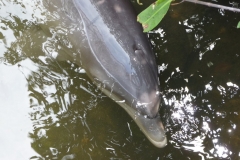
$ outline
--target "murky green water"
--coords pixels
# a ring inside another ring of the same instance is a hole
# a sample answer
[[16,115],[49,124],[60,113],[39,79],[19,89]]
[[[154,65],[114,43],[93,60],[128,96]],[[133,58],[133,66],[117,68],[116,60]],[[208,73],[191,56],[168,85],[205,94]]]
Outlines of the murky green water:
[[[93,85],[84,72],[77,64],[70,62],[76,60],[68,56],[70,54],[74,55],[74,46],[72,47],[65,35],[74,34],[79,26],[65,23],[57,25],[61,8],[55,8],[46,1],[36,0],[32,1],[22,0],[15,1],[1,0],[0,5],[0,99],[0,159],[64,159],[91,160],[106,159],[116,160],[124,159],[138,160],[183,159],[239,159],[240,155],[239,145],[240,141],[240,95],[239,91],[240,71],[240,29],[235,29],[240,18],[240,14],[206,7],[185,2],[179,5],[171,6],[170,10],[162,22],[156,30],[148,34],[157,58],[162,95],[162,100],[160,113],[165,127],[169,145],[162,149],[156,148],[149,142],[126,112],[117,104],[107,97]],[[236,1],[220,1],[216,3],[231,6],[237,6]],[[44,6],[52,7],[53,12],[48,12]]]

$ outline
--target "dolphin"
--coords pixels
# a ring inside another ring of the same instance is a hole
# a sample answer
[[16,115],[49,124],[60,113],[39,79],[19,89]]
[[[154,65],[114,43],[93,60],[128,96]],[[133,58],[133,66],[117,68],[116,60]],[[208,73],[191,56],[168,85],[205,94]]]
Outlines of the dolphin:
[[78,54],[80,61],[74,61],[85,69],[86,73],[93,82],[109,97],[115,101],[129,114],[152,144],[160,148],[166,146],[167,142],[163,125],[162,124],[159,113],[160,97],[159,84],[156,61],[149,42],[146,36],[143,32],[142,26],[138,23],[136,14],[130,0],[56,0],[55,3],[62,3],[61,5],[65,7],[65,11],[62,13],[68,12],[70,19],[82,25],[79,32],[69,37],[69,39],[79,50]]

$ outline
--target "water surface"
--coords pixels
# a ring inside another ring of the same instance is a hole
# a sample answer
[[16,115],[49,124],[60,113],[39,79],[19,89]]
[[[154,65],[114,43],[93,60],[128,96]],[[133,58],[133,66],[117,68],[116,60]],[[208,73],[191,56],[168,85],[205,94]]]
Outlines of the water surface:
[[[0,159],[7,159],[91,159],[95,160],[100,159],[134,159],[142,160],[177,159],[239,159],[240,153],[239,145],[240,99],[239,89],[240,71],[240,51],[240,30],[235,28],[240,20],[240,14],[184,2],[178,5],[172,6],[164,19],[156,29],[148,34],[149,39],[156,55],[158,67],[162,100],[160,113],[165,127],[169,145],[162,149],[156,148],[149,142],[126,112],[117,104],[103,94],[88,78],[81,67],[70,58],[69,54],[75,55],[74,45],[69,42],[66,35],[73,35],[82,24],[70,24],[60,23],[58,11],[62,9],[49,5],[54,12],[49,12],[46,8],[47,1],[33,1],[21,0],[17,1],[1,0],[0,5],[0,105],[0,123],[1,127],[0,138]],[[236,1],[217,1],[218,4],[238,7]],[[147,6],[147,1],[142,7],[134,3],[138,11]]]

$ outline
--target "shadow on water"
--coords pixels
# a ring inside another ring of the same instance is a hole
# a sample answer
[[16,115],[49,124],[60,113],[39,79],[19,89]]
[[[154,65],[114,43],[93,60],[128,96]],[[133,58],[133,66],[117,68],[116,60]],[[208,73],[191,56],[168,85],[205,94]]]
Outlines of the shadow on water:
[[[188,3],[172,6],[164,19],[158,28],[148,34],[149,39],[157,58],[162,97],[160,114],[165,127],[169,145],[162,149],[155,148],[144,136],[133,121],[122,108],[103,94],[88,78],[80,66],[73,62],[79,59],[68,57],[69,53],[75,55],[73,48],[64,35],[73,34],[79,26],[60,24],[54,29],[52,24],[59,19],[57,12],[50,13],[43,8],[39,7],[40,1],[29,2],[24,0],[19,2],[2,0],[0,4],[2,12],[0,19],[0,30],[1,66],[6,65],[12,67],[16,67],[26,80],[28,94],[26,98],[29,102],[29,118],[32,123],[32,130],[28,131],[32,149],[37,153],[30,155],[31,159],[60,159],[64,160],[71,159],[136,159],[140,160],[151,159],[239,159],[240,150],[238,146],[240,142],[239,135],[239,107],[240,103],[239,86],[240,75],[239,46],[240,36],[236,26],[240,18],[239,14]],[[1,151],[12,153],[0,145]],[[11,114],[6,121],[11,121]],[[10,88],[6,89],[1,92],[7,92]],[[9,10],[12,6],[16,10]],[[220,4],[229,5],[224,2]],[[7,145],[14,145],[15,142]]]

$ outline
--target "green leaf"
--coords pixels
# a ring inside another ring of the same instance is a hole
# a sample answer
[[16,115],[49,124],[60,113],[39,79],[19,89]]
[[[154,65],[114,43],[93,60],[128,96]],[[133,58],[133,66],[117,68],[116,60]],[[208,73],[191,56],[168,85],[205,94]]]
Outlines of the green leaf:
[[238,28],[240,28],[240,22],[239,20],[237,27]]
[[145,33],[151,30],[157,26],[163,18],[167,12],[169,8],[170,4],[172,0],[158,0],[158,1],[152,4],[146,9],[139,14],[137,18],[137,21],[141,23],[143,27]]

